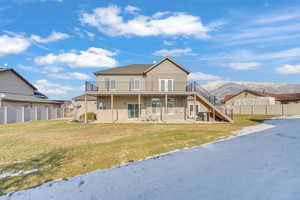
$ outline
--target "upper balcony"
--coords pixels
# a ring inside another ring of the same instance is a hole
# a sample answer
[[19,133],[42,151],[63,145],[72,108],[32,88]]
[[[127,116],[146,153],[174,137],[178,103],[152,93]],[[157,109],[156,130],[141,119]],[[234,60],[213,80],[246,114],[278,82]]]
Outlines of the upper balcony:
[[140,81],[136,80],[124,81],[113,80],[101,81],[86,81],[85,86],[85,90],[87,93],[98,94],[183,94],[188,95],[193,93],[197,93],[201,95],[207,99],[211,103],[215,105],[219,104],[216,97],[212,95],[198,84],[196,81],[175,81],[171,79],[161,79],[157,81]]

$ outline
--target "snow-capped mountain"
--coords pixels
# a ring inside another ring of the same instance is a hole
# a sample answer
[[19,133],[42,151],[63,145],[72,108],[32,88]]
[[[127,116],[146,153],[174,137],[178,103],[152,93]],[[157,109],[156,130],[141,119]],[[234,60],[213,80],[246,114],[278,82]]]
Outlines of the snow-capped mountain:
[[241,91],[245,89],[249,89],[254,90],[263,91],[271,93],[300,93],[300,84],[275,83],[252,82],[246,82],[224,81],[217,81],[215,82],[211,82],[201,86],[205,89],[211,93],[211,94],[221,98],[227,95],[234,94]]

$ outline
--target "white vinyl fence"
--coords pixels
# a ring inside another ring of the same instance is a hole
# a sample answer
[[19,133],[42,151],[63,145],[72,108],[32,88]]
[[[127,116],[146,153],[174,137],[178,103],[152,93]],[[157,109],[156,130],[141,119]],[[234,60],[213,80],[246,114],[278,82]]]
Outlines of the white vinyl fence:
[[0,124],[6,124],[19,122],[23,122],[37,120],[49,120],[53,119],[64,118],[65,112],[64,114],[64,109],[59,108],[37,107],[12,107],[9,106],[5,107],[0,107]]

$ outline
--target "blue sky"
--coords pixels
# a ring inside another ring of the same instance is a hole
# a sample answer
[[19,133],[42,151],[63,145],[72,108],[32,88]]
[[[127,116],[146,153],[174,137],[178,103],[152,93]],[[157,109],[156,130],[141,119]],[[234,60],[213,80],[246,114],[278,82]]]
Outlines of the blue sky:
[[54,0],[0,0],[0,66],[6,66],[14,68],[50,97],[58,99],[70,98],[82,93],[83,80],[95,80],[93,72],[101,69],[134,63],[152,63],[159,60],[164,56],[169,55],[193,72],[190,78],[197,80],[204,84],[217,81],[245,81],[299,83],[300,71],[300,3],[296,0],[195,0],[182,1],[178,0],[169,1],[147,0]]

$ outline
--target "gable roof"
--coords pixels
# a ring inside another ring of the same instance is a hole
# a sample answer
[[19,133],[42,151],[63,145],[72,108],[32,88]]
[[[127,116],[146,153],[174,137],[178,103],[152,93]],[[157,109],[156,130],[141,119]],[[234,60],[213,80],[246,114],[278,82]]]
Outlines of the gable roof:
[[[84,101],[85,99],[85,94],[82,94],[82,95],[74,97],[73,99],[72,97],[72,100],[79,101]],[[87,101],[96,101],[97,99],[97,97],[95,96],[87,95]]]
[[118,67],[105,70],[102,70],[94,72],[95,75],[143,75],[147,73],[166,60],[168,60],[177,66],[188,74],[191,72],[179,64],[169,57],[165,57],[158,62],[154,64],[132,64]]
[[124,74],[133,75],[140,75],[144,74],[145,71],[153,65],[154,64],[129,64],[131,65],[127,65],[118,67],[105,70],[101,70],[93,73],[96,75],[126,75]]
[[0,73],[3,72],[11,71],[13,73],[17,76],[32,88],[35,90],[39,90],[37,88],[28,81],[22,76],[12,68],[0,68]]
[[188,74],[190,73],[190,71],[178,63],[170,57],[166,57],[162,59],[158,62],[154,64],[148,69],[144,72],[147,73],[163,62],[166,60],[168,60],[184,71]]
[[60,102],[55,101],[37,97],[38,96],[30,95],[13,94],[11,93],[1,93],[2,96],[1,99],[6,101],[27,102],[43,103],[52,104],[60,104]]
[[281,101],[285,101],[300,100],[300,93],[296,93],[282,94],[277,94],[264,92],[252,90],[251,90],[246,89],[241,91],[236,94],[230,95],[225,96],[222,101],[222,103],[226,103],[226,102],[234,97],[239,95],[240,94],[244,92],[247,92],[253,94],[257,96],[266,97],[274,97],[275,99],[276,100]]

